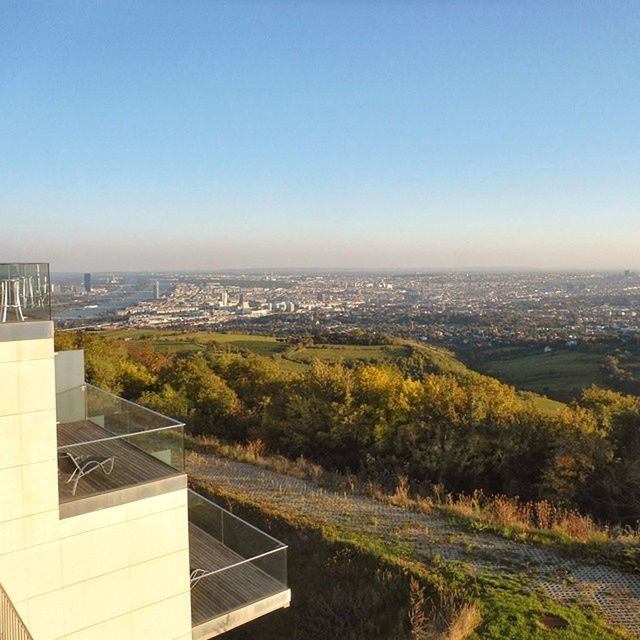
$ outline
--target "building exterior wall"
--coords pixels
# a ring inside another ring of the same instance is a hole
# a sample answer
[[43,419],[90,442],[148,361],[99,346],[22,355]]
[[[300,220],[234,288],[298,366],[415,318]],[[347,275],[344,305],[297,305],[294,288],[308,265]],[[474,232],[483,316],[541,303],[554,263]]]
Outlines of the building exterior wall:
[[84,361],[84,351],[80,349],[57,352],[55,354],[55,375],[56,393],[60,393],[78,387],[84,383],[85,368]]
[[84,394],[73,392],[84,383],[84,350],[71,350],[54,353],[56,394],[63,394],[65,400],[56,408],[57,418],[60,422],[71,422],[84,419],[86,410]]
[[0,580],[35,640],[87,640],[141,638],[184,640],[191,637],[188,536],[187,491],[183,489],[122,505],[64,519],[59,518],[56,438],[55,377],[52,325],[46,322],[40,335],[30,322],[29,339],[20,340],[21,325],[0,325]]

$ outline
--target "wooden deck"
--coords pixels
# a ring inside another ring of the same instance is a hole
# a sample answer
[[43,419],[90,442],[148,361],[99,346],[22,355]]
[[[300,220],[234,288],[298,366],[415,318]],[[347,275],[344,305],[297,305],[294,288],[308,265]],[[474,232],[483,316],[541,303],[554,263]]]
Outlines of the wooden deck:
[[[69,449],[76,455],[116,456],[112,474],[107,475],[99,469],[80,479],[75,497],[71,495],[72,484],[67,482],[69,474],[59,471],[59,496],[62,512],[96,500],[108,502],[91,506],[86,510],[110,506],[109,499],[126,493],[132,487],[156,487],[168,478],[184,478],[184,474],[144,451],[120,438],[80,445]],[[207,638],[218,633],[215,627],[230,628],[234,623],[225,620],[230,613],[270,604],[268,599],[289,592],[286,586],[266,573],[254,563],[246,563],[200,580],[191,590],[192,626],[200,628]],[[189,550],[191,570],[202,569],[208,572],[228,567],[244,560],[242,556],[232,550],[194,524],[189,522]],[[109,437],[109,431],[89,421],[58,424],[57,435],[59,447]],[[247,619],[269,612],[265,610],[260,613],[244,614]],[[277,604],[273,609],[288,605],[288,595],[285,604]],[[277,562],[277,553],[270,557]]]
[[[196,626],[287,590],[286,586],[264,572],[254,564],[248,563],[202,579],[191,589],[192,626]],[[243,558],[192,523],[189,523],[189,546],[191,571],[198,569],[213,571],[241,562]]]
[[[75,455],[115,456],[115,461],[112,473],[107,475],[98,469],[80,479],[75,496],[72,495],[72,483],[67,483],[70,474],[59,471],[59,503],[64,503],[126,488],[174,476],[181,476],[181,472],[151,455],[120,438],[106,441],[72,447],[68,450]],[[89,420],[62,424],[58,424],[57,431],[58,447],[109,437],[110,433]]]

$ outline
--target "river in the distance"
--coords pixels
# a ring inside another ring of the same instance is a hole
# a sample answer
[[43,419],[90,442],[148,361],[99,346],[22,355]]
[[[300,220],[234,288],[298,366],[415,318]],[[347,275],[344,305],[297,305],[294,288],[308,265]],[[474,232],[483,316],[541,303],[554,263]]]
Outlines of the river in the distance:
[[[153,288],[146,290],[137,290],[132,286],[124,286],[119,291],[110,293],[92,301],[90,306],[76,308],[53,312],[54,319],[59,320],[86,319],[99,317],[127,307],[132,306],[142,301],[153,299],[155,294]],[[160,283],[160,292],[163,293],[171,289],[170,285]]]

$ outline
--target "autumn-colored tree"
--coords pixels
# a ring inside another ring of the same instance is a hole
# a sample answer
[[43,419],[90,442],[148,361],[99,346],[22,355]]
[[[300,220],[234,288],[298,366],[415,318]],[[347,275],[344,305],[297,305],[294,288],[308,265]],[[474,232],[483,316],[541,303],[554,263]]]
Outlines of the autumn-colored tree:
[[163,414],[182,421],[186,423],[193,417],[194,406],[184,394],[176,390],[169,384],[164,384],[158,391],[146,391],[140,396],[139,401],[141,404]]
[[233,417],[240,408],[239,400],[235,392],[226,384],[224,380],[210,369],[206,360],[203,356],[197,355],[179,358],[168,368],[160,372],[160,379],[188,401],[190,406],[188,427],[195,433],[203,433],[224,434],[227,429],[230,436],[233,432],[232,425]]
[[242,401],[245,408],[251,411],[258,410],[278,389],[285,378],[281,370],[272,360],[254,355],[229,354],[219,355],[214,355],[208,359],[212,370],[222,377],[235,392]]
[[329,468],[373,474],[376,480],[407,474],[411,482],[441,483],[450,491],[504,493],[528,499],[546,498],[568,506],[578,507],[604,520],[633,523],[640,520],[640,398],[594,387],[584,392],[579,402],[552,416],[539,411],[532,396],[522,397],[514,388],[460,366],[441,370],[417,346],[404,364],[361,363],[354,365],[313,361],[303,373],[285,373],[273,360],[248,353],[224,353],[212,347],[201,354],[166,355],[144,342],[127,343],[95,333],[57,332],[57,349],[84,348],[88,381],[107,390],[133,398],[162,413],[184,420],[193,433],[212,434],[231,440],[261,438],[269,450],[293,457],[303,455]]
[[599,457],[593,480],[582,500],[590,511],[605,519],[633,524],[640,520],[640,398],[592,387],[583,393],[580,403],[594,414],[600,427],[605,433],[608,452],[607,458]]

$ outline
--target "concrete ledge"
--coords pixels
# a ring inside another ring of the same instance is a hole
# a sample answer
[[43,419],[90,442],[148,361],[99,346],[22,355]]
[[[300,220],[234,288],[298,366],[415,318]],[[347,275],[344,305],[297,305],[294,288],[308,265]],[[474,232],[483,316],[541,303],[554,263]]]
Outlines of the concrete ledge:
[[146,483],[95,495],[69,500],[59,504],[59,518],[63,519],[140,500],[187,488],[187,474],[178,474]]
[[286,608],[290,605],[291,599],[291,591],[288,589],[231,612],[196,626],[192,630],[192,640],[205,640],[224,633],[234,628],[282,608]]
[[31,340],[53,338],[54,334],[54,327],[53,322],[49,320],[43,321],[33,321],[0,323],[0,342]]

